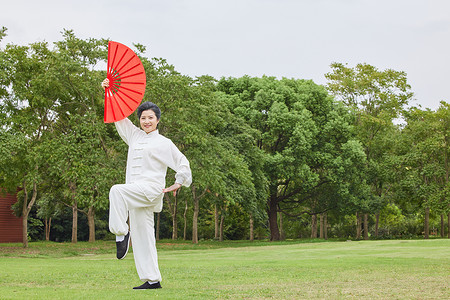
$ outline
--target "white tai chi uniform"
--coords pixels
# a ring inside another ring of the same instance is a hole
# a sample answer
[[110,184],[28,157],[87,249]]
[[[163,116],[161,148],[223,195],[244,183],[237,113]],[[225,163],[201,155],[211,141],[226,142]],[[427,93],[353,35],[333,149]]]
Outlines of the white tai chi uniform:
[[[158,129],[147,134],[136,126],[127,118],[115,123],[118,133],[129,147],[128,152],[126,174],[126,184],[118,184],[113,186],[110,191],[110,205],[109,228],[112,233],[119,236],[125,235],[130,231],[135,262],[136,268],[141,281],[162,281],[158,266],[153,213],[162,211],[163,190],[165,186],[165,179],[168,166],[176,172],[175,182],[188,187],[192,181],[191,171],[188,161],[171,140],[159,134]],[[130,222],[130,230],[128,228],[127,221],[128,215]]]

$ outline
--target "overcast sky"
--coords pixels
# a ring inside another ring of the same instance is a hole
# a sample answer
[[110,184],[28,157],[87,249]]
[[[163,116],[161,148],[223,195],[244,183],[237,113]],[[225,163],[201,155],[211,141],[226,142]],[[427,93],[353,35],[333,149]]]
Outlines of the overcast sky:
[[319,84],[326,84],[324,74],[330,71],[330,63],[341,62],[353,67],[358,63],[368,63],[382,70],[388,68],[406,72],[416,100],[413,104],[435,110],[441,100],[450,102],[450,0],[181,0],[78,0],[74,1],[56,0],[0,0],[0,26],[8,27],[7,36],[1,43],[2,49],[6,43],[25,44],[40,41],[54,42],[62,39],[61,30],[73,29],[78,38],[107,38],[130,46],[134,43],[140,43],[147,47],[147,57],[163,57],[180,72],[193,77],[207,74],[216,78],[265,75],[291,78],[310,79]]

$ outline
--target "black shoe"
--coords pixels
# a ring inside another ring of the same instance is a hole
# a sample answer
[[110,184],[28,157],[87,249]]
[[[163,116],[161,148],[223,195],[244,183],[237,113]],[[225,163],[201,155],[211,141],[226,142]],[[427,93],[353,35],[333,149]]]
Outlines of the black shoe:
[[151,284],[148,282],[146,282],[140,286],[136,287],[133,287],[133,289],[155,289],[162,288],[160,284],[160,282],[155,283]]
[[128,252],[130,241],[130,233],[128,232],[123,241],[119,242],[116,242],[117,256],[118,259],[124,259],[126,256]]

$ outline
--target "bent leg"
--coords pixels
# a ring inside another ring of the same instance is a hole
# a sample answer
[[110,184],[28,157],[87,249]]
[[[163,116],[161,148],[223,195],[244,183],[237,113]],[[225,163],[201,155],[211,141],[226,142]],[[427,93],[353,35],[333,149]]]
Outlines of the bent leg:
[[154,224],[154,215],[152,209],[148,207],[143,208],[137,208],[129,210],[130,216],[130,222],[133,251],[136,267],[139,277],[143,281],[161,281],[161,276],[158,265],[155,235]]
[[109,228],[112,233],[118,236],[122,235],[126,235],[129,231],[127,222],[128,214],[128,210],[138,207],[142,207],[149,206],[151,202],[147,198],[138,185],[134,184],[118,184],[113,186],[110,190],[109,197],[110,202],[109,221]]

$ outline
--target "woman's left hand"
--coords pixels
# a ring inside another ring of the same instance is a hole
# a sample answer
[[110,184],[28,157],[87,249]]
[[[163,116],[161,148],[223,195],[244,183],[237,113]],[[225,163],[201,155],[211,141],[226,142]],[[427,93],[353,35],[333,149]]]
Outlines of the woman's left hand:
[[163,189],[163,193],[169,192],[173,191],[173,196],[177,196],[176,195],[177,190],[181,187],[181,184],[177,183],[176,183],[171,186],[167,188]]

